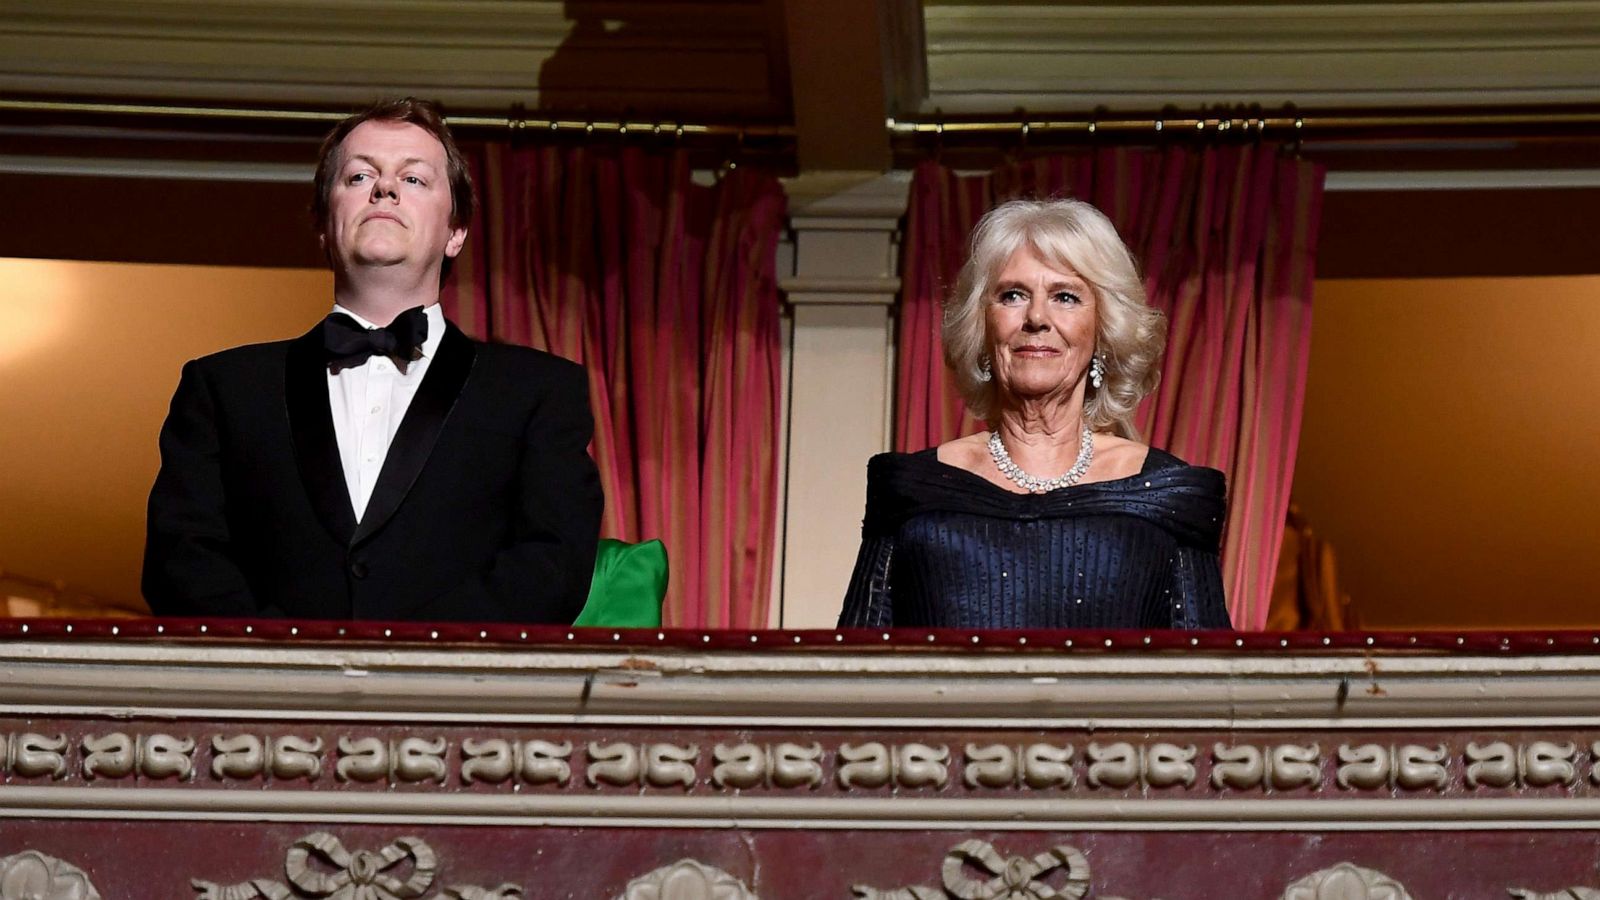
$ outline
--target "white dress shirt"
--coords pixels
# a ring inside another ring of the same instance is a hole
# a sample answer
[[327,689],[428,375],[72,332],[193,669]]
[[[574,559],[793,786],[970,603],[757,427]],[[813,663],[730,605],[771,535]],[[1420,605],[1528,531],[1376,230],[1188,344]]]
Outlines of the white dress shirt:
[[[391,443],[440,344],[446,327],[444,315],[438,303],[425,307],[428,326],[421,357],[408,363],[404,372],[389,358],[375,355],[363,364],[335,371],[330,367],[328,377],[329,398],[335,434],[345,477],[357,521],[362,519]],[[346,314],[368,329],[379,327],[336,303],[333,312]]]

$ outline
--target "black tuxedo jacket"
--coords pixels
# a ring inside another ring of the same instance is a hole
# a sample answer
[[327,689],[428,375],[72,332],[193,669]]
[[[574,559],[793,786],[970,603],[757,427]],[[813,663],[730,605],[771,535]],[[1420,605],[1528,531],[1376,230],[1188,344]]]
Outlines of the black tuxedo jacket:
[[477,343],[450,324],[396,434],[362,520],[355,519],[333,429],[320,327],[293,341],[239,347],[186,363],[160,438],[162,463],[149,503],[142,591],[154,612],[165,615],[570,623],[583,606],[592,574],[603,501],[596,470],[586,448],[592,433],[586,374],[577,364],[528,348]]

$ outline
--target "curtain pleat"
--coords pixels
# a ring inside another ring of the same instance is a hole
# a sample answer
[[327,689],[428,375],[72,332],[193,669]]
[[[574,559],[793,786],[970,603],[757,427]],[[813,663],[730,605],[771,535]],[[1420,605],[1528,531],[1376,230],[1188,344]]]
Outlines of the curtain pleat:
[[776,447],[780,401],[779,297],[776,282],[776,247],[785,222],[785,195],[772,177],[737,169],[710,187],[694,183],[686,155],[643,151],[489,145],[472,151],[474,174],[485,202],[473,235],[444,301],[453,320],[476,325],[475,336],[548,350],[587,367],[596,429],[592,450],[607,497],[601,534],[629,541],[660,538],[667,547],[671,571],[663,624],[676,627],[765,627],[777,523]]
[[1235,626],[1258,631],[1265,622],[1297,452],[1309,351],[1314,262],[1323,180],[1322,168],[1287,156],[1274,146],[1245,145],[1193,149],[1105,148],[1091,153],[1034,158],[979,175],[961,176],[935,162],[923,163],[913,174],[902,263],[903,296],[898,337],[896,448],[909,453],[984,428],[966,414],[943,362],[939,333],[940,309],[966,256],[968,236],[982,214],[1002,201],[1020,197],[1077,197],[1091,201],[1111,218],[1141,265],[1150,302],[1168,315],[1169,333],[1160,387],[1139,409],[1135,423],[1146,440],[1196,464],[1218,468],[1228,476],[1230,509],[1221,564]]

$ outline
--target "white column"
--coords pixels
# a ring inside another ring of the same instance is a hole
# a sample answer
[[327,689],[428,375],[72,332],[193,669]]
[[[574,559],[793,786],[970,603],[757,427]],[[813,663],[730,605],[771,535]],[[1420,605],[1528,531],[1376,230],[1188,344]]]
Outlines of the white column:
[[832,173],[803,176],[788,182],[794,258],[780,284],[788,303],[786,422],[782,447],[784,482],[774,624],[787,628],[833,627],[836,621],[858,548],[865,501],[865,467],[870,456],[889,449],[892,437],[895,302],[899,291],[897,235],[906,200],[909,173]]

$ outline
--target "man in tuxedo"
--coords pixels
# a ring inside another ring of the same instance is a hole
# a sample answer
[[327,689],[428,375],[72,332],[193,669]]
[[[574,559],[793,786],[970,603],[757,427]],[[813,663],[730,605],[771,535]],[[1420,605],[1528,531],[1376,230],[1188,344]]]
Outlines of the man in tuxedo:
[[445,319],[438,304],[442,277],[467,237],[474,195],[465,163],[435,105],[409,99],[381,103],[339,124],[324,143],[316,175],[313,213],[335,276],[333,313],[300,339],[234,348],[186,363],[160,438],[162,465],[150,498],[142,590],[153,611],[164,615],[570,623],[581,609],[592,574],[602,503],[597,471],[586,450],[593,430],[583,368],[535,349],[475,343]]

